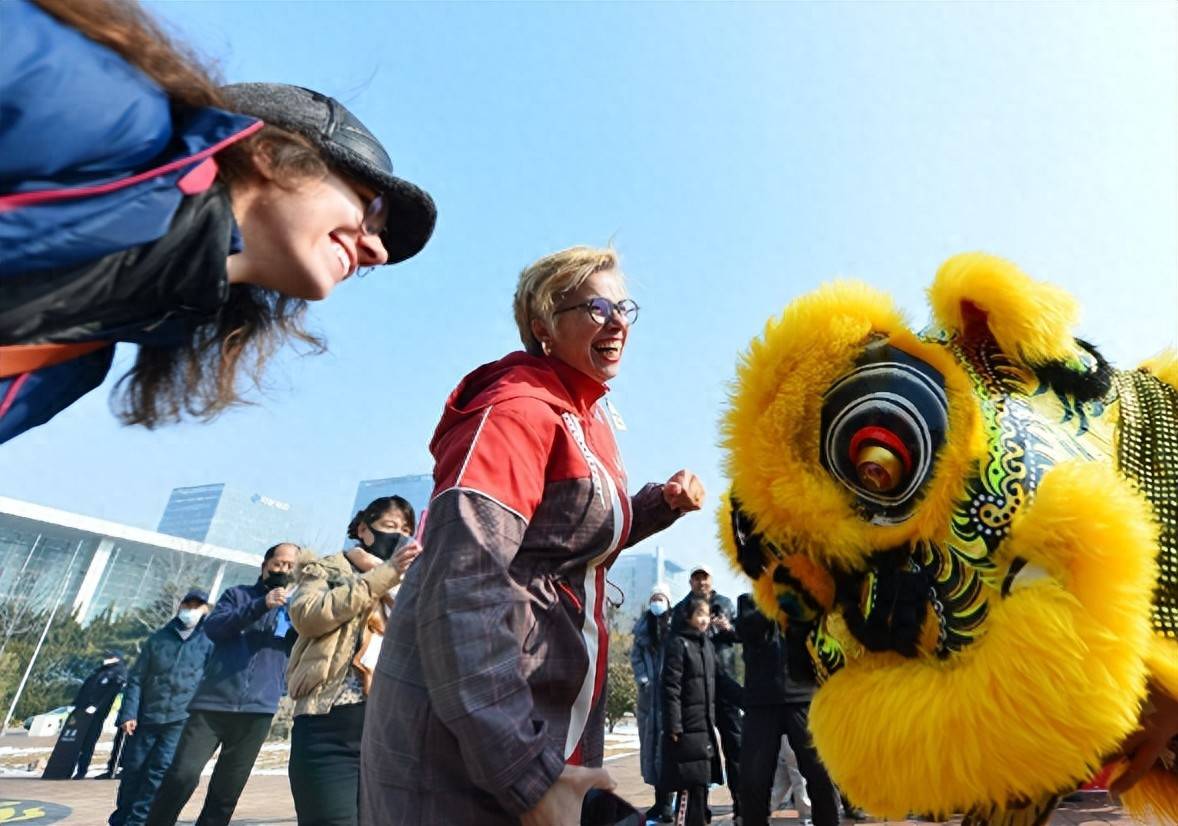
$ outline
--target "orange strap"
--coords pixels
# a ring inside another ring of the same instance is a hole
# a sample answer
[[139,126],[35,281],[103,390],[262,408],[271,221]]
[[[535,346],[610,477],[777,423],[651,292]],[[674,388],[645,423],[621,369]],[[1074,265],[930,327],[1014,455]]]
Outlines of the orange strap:
[[0,345],[0,379],[8,378],[58,364],[110,346],[112,342],[99,340],[77,343],[57,343],[22,345]]

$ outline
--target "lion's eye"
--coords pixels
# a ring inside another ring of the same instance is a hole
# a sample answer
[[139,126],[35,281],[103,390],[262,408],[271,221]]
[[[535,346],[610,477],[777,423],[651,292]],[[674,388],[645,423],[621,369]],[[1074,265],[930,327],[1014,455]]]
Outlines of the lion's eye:
[[912,515],[922,487],[931,475],[936,454],[942,445],[948,424],[948,407],[942,375],[926,363],[881,341],[870,343],[852,371],[836,380],[823,397],[820,452],[823,466],[858,498],[864,515],[876,524],[896,524]]
[[877,493],[885,493],[895,490],[911,475],[912,465],[910,452],[899,437],[886,427],[866,426],[861,428],[852,436],[849,448],[849,455],[859,480],[863,487]]

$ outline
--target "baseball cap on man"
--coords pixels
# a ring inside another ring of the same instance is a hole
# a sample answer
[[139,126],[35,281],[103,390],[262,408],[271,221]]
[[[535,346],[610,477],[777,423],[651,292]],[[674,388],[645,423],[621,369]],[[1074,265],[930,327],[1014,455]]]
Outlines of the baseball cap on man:
[[206,604],[209,602],[209,596],[207,592],[201,589],[197,589],[193,588],[187,592],[181,601],[183,603],[194,601],[199,601]]
[[394,174],[392,162],[386,150],[368,128],[341,103],[333,98],[303,87],[276,83],[240,83],[220,87],[234,111],[259,118],[267,124],[300,134],[322,152],[328,162],[384,195],[388,202],[389,215],[381,238],[389,257],[387,263],[391,264],[406,260],[420,251],[431,236],[436,219],[436,208],[429,194],[410,182]]
[[712,576],[713,573],[709,565],[704,564],[698,564],[693,566],[690,573],[690,577],[694,577],[698,573],[702,573],[708,576]]

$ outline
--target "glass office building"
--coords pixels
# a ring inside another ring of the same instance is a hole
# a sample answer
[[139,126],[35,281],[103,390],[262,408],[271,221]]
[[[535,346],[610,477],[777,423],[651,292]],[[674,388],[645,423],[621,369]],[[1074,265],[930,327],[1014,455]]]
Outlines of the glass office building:
[[262,555],[180,538],[0,496],[0,601],[21,601],[24,610],[51,610],[56,603],[61,610],[72,610],[83,624],[109,609],[116,615],[151,606],[165,593],[202,587],[214,598],[227,586],[252,583],[258,575]]
[[419,520],[422,514],[427,508],[433,490],[434,482],[431,474],[420,474],[381,479],[365,480],[359,483],[352,510],[348,516],[349,520],[376,498],[398,495],[407,500],[412,506]]
[[243,491],[224,484],[212,484],[192,487],[176,488],[172,492],[158,526],[158,532],[219,546],[260,553],[278,542],[292,542],[305,546],[313,546],[313,531],[301,516],[299,510],[288,503],[258,493]]
[[[624,602],[618,614],[636,620],[647,606],[651,590],[659,582],[669,585],[673,604],[683,598],[690,589],[688,570],[667,559],[663,546],[657,546],[653,552],[623,551],[611,567],[607,576],[608,581],[624,594]],[[617,600],[617,593],[610,587],[611,599]]]

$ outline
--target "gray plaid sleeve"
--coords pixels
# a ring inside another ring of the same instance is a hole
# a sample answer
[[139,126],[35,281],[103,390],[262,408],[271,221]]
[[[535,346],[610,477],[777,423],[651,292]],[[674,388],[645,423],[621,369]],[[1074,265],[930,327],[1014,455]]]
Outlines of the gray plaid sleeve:
[[521,543],[527,524],[519,514],[477,491],[456,488],[439,496],[430,506],[430,554],[423,554],[415,564],[427,566],[421,581],[417,625],[417,639],[430,700],[439,719],[458,740],[464,764],[474,784],[496,797],[511,814],[519,815],[533,807],[558,777],[564,765],[563,754],[547,740],[545,723],[536,716],[531,691],[521,671],[519,642],[515,630],[527,619],[528,594],[510,578],[508,568]]
[[673,524],[681,514],[667,505],[662,494],[663,484],[649,483],[631,498],[632,512],[632,521],[631,530],[625,547],[630,547]]

